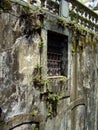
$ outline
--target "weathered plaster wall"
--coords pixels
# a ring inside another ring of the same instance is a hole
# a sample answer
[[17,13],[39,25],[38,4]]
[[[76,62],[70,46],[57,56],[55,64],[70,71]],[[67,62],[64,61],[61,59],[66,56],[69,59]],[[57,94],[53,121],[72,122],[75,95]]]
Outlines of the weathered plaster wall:
[[[0,36],[0,106],[2,109],[2,117],[0,117],[0,120],[6,120],[15,116],[16,115],[32,112],[36,113],[36,114],[40,112],[40,94],[39,90],[36,89],[33,84],[33,75],[34,69],[37,64],[40,64],[40,54],[39,50],[40,36],[37,32],[32,34],[27,37],[27,34],[23,31],[28,31],[26,27],[25,20],[21,22],[21,18],[17,18],[21,15],[19,11],[22,8],[15,5],[13,5],[13,10],[9,13],[13,13],[12,14],[6,13],[1,13],[0,16],[0,29],[1,27]],[[25,126],[24,125],[21,129],[25,130]],[[5,128],[6,130],[9,128]],[[27,125],[26,128],[27,130]]]
[[[0,92],[1,98],[0,103],[0,107],[1,107],[3,112],[2,114],[1,121],[6,121],[14,117],[15,116],[20,120],[20,124],[22,122],[23,124],[23,120],[16,116],[17,115],[23,114],[30,113],[37,115],[39,114],[43,114],[46,119],[44,120],[44,124],[39,128],[43,130],[43,125],[45,126],[44,130],[45,129],[50,129],[50,128],[55,130],[58,129],[63,129],[65,126],[67,130],[68,124],[68,119],[70,114],[68,115],[69,112],[69,111],[64,114],[68,116],[63,117],[63,112],[61,111],[65,111],[66,105],[68,101],[69,103],[69,98],[67,99],[61,100],[58,106],[57,112],[59,113],[58,116],[50,117],[48,118],[49,109],[47,105],[45,100],[40,101],[40,91],[39,87],[34,85],[33,81],[34,75],[33,75],[35,67],[40,64],[43,66],[42,69],[42,76],[45,80],[47,76],[46,68],[47,70],[47,30],[44,29],[40,32],[30,30],[32,33],[28,35],[29,31],[31,25],[28,25],[28,21],[26,24],[26,19],[24,18],[21,22],[21,18],[17,17],[21,15],[21,8],[15,6],[13,11],[12,9],[11,13],[17,16],[14,16],[8,13],[1,13],[0,17],[1,17],[0,21],[1,23],[0,25],[3,26],[3,27],[0,34],[1,51],[0,55],[1,61],[1,70],[0,68],[1,73],[0,77],[1,83]],[[1,129],[7,130],[8,129],[12,128],[17,129],[21,129],[26,130],[30,128],[30,125],[22,125],[15,128],[13,128],[19,124],[14,118],[12,122],[11,120],[11,126],[10,123],[4,125],[3,126],[1,122]],[[65,91],[65,89],[69,87],[63,86],[61,84],[61,88],[59,88],[58,83],[54,83],[52,90],[52,91],[60,93],[60,91]],[[41,36],[42,38],[44,43],[43,47],[43,51],[40,55],[39,46],[39,45],[41,41]],[[29,120],[25,119],[24,122]],[[20,13],[18,12],[20,9]],[[46,89],[43,90],[46,91]],[[33,130],[33,125],[32,128]],[[69,97],[69,93],[68,96]]]
[[[10,14],[5,12],[1,12],[0,17],[0,29],[1,27],[0,36],[0,107],[2,111],[0,118],[1,123],[0,124],[0,129],[5,130],[33,130],[37,129],[44,130],[96,130],[96,120],[95,116],[97,99],[96,98],[97,93],[96,89],[97,85],[96,74],[97,69],[96,66],[96,56],[95,49],[93,45],[86,45],[83,49],[79,45],[77,52],[72,53],[72,38],[71,31],[66,28],[65,29],[58,26],[57,18],[52,15],[48,13],[46,14],[44,23],[45,27],[39,29],[35,29],[40,23],[39,19],[35,16],[28,19],[31,15],[26,17],[22,15],[24,9],[19,6],[13,5],[12,11],[10,11]],[[60,81],[62,77],[54,78],[47,78],[47,38],[48,30],[50,30],[68,36],[68,76],[66,81],[62,85]],[[35,85],[34,78],[34,72],[39,67],[38,74],[42,73],[41,74],[42,81],[45,81],[43,86],[43,82],[39,83],[39,80]],[[58,95],[51,95],[57,98],[57,103],[52,100],[49,100],[49,94],[53,93],[54,92]],[[40,43],[44,43],[41,49],[40,47]],[[55,107],[51,106],[54,105]],[[49,84],[46,83],[49,82]]]
[[95,125],[96,119],[95,120],[96,98],[96,84],[97,86],[96,77],[96,56],[95,49],[93,45],[88,45],[90,46],[86,46],[83,50],[79,50],[79,52],[75,54],[74,55],[72,59],[74,59],[71,61],[75,64],[71,64],[73,65],[72,78],[71,97],[71,101],[72,101],[78,98],[82,98],[84,99],[84,103],[79,106],[78,106],[72,110],[72,122],[74,122],[72,126],[72,130],[73,128],[78,130],[78,129],[82,130],[85,129],[92,130],[96,129]]

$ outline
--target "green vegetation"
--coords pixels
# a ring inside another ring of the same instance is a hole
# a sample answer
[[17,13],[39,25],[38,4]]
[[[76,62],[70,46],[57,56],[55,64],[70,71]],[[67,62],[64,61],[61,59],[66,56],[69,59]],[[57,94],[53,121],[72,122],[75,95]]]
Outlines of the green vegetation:
[[29,113],[29,114],[33,116],[36,116],[38,113],[38,111],[34,110]]
[[64,18],[60,17],[58,19],[58,23],[61,27],[65,28],[67,25],[67,24]]
[[0,121],[0,126],[6,125],[5,124],[5,122],[4,121]]
[[33,78],[34,85],[38,85],[37,86],[41,87],[45,86],[47,89],[48,91],[49,89],[49,82],[51,82],[47,79],[42,79],[41,70],[42,68],[43,67],[37,64],[35,68],[34,67]]
[[40,86],[38,87],[44,86],[43,79],[42,81],[41,71],[42,67],[41,66],[37,64],[34,70],[33,75],[33,79],[34,85]]
[[37,124],[36,126],[31,128],[30,130],[39,130],[39,126]]
[[65,82],[66,84],[67,78],[68,77],[64,76],[59,79],[59,83],[63,85]]
[[3,0],[1,1],[0,2],[0,9],[4,10],[2,11],[12,10],[12,6],[10,2],[8,1]]
[[[45,80],[44,81],[44,85],[46,88],[46,92],[41,92],[40,95],[41,93],[41,98],[42,100],[46,100],[46,105],[48,110],[47,117],[47,118],[51,118],[57,115],[57,108],[58,104],[65,96],[66,90],[64,89],[59,92],[61,93],[56,93],[52,91],[51,82],[51,80],[47,79]],[[59,87],[61,84],[61,86],[65,84],[68,79],[64,76],[62,77],[60,77],[57,82],[58,82]]]
[[59,95],[55,93],[51,94],[49,94],[47,98],[48,106],[48,115],[46,116],[50,117],[58,115],[57,114],[57,107],[59,99]]
[[52,93],[54,94],[49,94],[48,99],[51,103],[56,102],[58,102],[60,97],[59,96],[58,94]]
[[39,44],[39,50],[41,54],[42,52],[44,43],[42,38],[41,36],[41,40]]
[[[41,9],[32,10],[32,9],[28,7],[29,8],[26,7],[21,9],[21,13],[19,19],[20,17],[20,22],[22,23],[23,21],[25,25],[25,29],[24,27],[23,32],[26,36],[26,38],[31,37],[29,36],[34,34],[35,36],[35,33],[38,33],[40,36],[41,32],[41,28],[45,27],[44,26],[43,23],[44,15],[41,10]],[[41,42],[39,44],[39,48],[43,47],[42,46],[42,44],[43,42],[41,37]]]

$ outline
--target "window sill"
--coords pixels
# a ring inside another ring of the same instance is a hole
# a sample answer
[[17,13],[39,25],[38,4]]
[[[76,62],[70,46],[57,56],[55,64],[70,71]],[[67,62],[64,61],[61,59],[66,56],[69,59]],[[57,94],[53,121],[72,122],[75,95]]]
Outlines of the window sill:
[[48,79],[56,79],[65,77],[67,76],[48,76]]

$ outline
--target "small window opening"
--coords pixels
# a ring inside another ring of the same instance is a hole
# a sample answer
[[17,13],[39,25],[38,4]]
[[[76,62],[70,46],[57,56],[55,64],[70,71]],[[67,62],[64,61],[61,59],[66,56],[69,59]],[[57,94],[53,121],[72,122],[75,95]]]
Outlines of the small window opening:
[[68,58],[67,59],[68,55],[68,37],[57,33],[51,32],[49,30],[48,35],[48,43],[47,54],[47,58],[48,74],[50,76],[67,76],[67,66],[68,62],[67,64]]

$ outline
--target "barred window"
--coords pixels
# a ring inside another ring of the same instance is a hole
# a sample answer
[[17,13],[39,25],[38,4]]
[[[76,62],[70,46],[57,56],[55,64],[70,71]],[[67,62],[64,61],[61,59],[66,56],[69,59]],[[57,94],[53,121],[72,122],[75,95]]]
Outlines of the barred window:
[[67,44],[68,40],[68,37],[60,34],[51,32],[49,30],[48,35],[48,42],[47,57],[48,75],[51,76],[56,76],[67,75],[67,63],[68,65],[67,61],[68,57],[67,59],[68,55],[68,42]]

